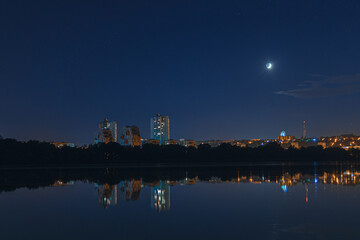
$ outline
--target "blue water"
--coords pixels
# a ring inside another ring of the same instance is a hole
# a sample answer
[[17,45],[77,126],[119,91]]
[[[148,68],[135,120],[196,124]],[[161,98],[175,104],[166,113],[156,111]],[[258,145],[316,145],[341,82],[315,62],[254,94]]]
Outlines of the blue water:
[[[318,174],[284,173],[268,177],[252,175],[251,171],[244,175],[234,173],[234,178],[225,181],[216,176],[209,176],[205,180],[195,176],[168,180],[164,177],[150,181],[139,178],[122,180],[114,184],[74,180],[63,182],[56,182],[52,185],[33,189],[22,187],[0,193],[0,239],[207,239],[358,239],[360,232],[357,221],[360,211],[360,192],[357,171],[347,172],[342,169],[335,174],[321,172]],[[8,185],[14,187],[14,183],[7,181]]]

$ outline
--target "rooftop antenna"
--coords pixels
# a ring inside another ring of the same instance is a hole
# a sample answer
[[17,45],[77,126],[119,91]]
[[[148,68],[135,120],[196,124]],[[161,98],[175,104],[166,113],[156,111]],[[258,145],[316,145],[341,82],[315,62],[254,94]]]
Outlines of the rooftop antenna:
[[303,121],[303,139],[307,138],[306,137],[306,121]]

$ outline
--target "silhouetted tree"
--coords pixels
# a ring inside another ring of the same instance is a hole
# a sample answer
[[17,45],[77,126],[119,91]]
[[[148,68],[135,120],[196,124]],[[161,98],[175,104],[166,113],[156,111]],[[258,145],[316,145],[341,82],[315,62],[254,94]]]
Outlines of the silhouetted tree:
[[0,164],[4,166],[15,165],[39,165],[86,164],[91,163],[96,164],[133,163],[157,163],[188,162],[192,163],[201,162],[258,162],[273,161],[278,162],[303,161],[349,161],[360,160],[360,152],[357,148],[349,151],[339,148],[330,148],[324,149],[320,146],[297,149],[291,147],[286,150],[276,143],[271,143],[255,148],[234,146],[230,144],[223,144],[214,148],[207,144],[200,145],[198,148],[175,145],[169,145],[163,146],[148,144],[143,145],[142,148],[136,147],[125,147],[116,143],[89,145],[88,148],[75,148],[67,147],[57,148],[53,145],[49,143],[36,141],[20,142],[13,139],[0,139]]

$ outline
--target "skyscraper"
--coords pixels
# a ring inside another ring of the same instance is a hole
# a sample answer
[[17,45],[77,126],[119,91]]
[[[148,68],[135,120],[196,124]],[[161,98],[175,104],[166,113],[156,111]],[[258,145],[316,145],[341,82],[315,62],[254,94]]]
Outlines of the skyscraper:
[[139,128],[136,126],[126,126],[121,129],[121,132],[119,140],[120,145],[125,146],[130,146],[134,147],[137,146],[141,146],[141,140]]
[[150,138],[152,139],[159,140],[161,145],[165,144],[170,138],[170,134],[169,117],[167,116],[162,116],[159,114],[158,114],[150,119]]
[[106,143],[113,142],[117,142],[117,124],[115,121],[109,122],[105,117],[104,121],[99,123],[99,133],[96,142],[102,142]]

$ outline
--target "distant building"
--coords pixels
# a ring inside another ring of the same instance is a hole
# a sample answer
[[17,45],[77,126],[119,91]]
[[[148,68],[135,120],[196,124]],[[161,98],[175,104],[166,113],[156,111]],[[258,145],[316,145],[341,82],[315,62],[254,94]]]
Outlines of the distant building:
[[279,135],[277,140],[280,142],[290,142],[296,139],[294,138],[296,137],[292,136],[286,135],[286,133],[287,132],[283,131],[280,133],[280,137]]
[[60,142],[52,142],[51,144],[58,148],[67,147],[75,147],[75,144],[74,143]]
[[353,134],[342,134],[341,137],[345,139],[349,139],[352,140],[356,138],[357,137]]
[[145,142],[143,143],[146,144],[160,145],[160,140],[150,139]]
[[348,149],[356,148],[356,146],[360,146],[360,136],[356,136],[353,134],[343,134],[340,136],[320,137],[319,139],[315,139],[319,141],[319,144],[322,143],[321,145],[326,148],[337,147],[341,148]]
[[293,148],[300,149],[301,147],[299,142],[298,141],[296,142],[292,142],[291,145]]
[[158,140],[160,141],[160,145],[164,145],[166,141],[168,141],[170,138],[170,132],[169,117],[167,116],[162,116],[159,114],[158,114],[150,119],[150,138],[153,139]]
[[181,139],[179,141],[179,145],[187,147],[190,147],[191,146],[196,148],[197,146],[197,142],[193,140],[189,140]]
[[115,121],[109,122],[105,117],[104,121],[99,123],[99,132],[98,136],[95,140],[95,143],[103,142],[104,143],[117,142],[117,124]]
[[235,141],[233,144],[233,146],[242,147],[247,147],[247,144],[243,142],[239,141]]
[[[301,141],[297,141],[291,142],[291,146],[294,148],[298,148],[296,149],[311,147],[318,146],[318,143],[316,141],[310,140],[305,140],[307,141],[299,140]],[[322,144],[321,146],[323,146]]]
[[[203,141],[197,141],[196,145],[207,144],[211,146],[212,147],[217,147],[224,143],[231,143],[231,141],[229,140],[205,140]],[[185,141],[184,139],[180,139],[180,142]],[[179,144],[182,145],[182,143]]]
[[168,139],[170,140],[165,141],[165,145],[177,145],[178,143],[178,141],[173,139]]
[[136,126],[126,126],[121,129],[120,139],[119,140],[120,145],[125,146],[130,146],[134,147],[137,146],[141,146],[141,140],[139,128]]
[[325,142],[318,142],[318,145],[323,147],[324,149],[327,148],[327,143]]

